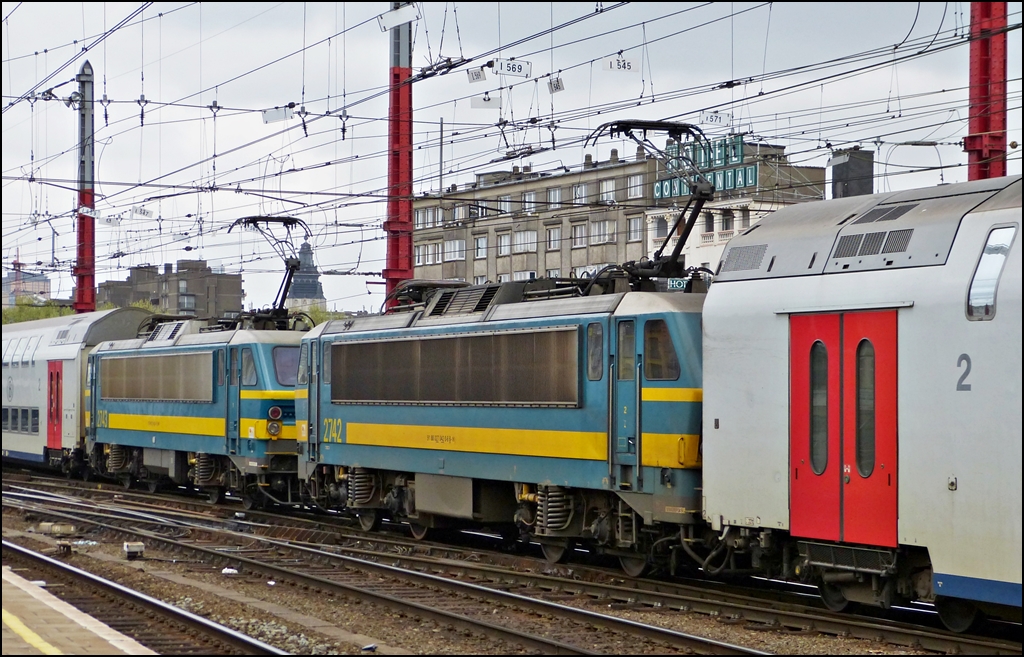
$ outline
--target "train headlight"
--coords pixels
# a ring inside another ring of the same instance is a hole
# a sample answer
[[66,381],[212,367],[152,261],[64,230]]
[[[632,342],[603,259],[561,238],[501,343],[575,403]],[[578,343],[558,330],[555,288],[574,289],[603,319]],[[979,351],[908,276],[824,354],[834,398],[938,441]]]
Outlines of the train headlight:
[[276,421],[270,421],[267,425],[267,430],[270,435],[275,437],[279,435],[281,431],[282,427],[281,423]]
[[272,406],[268,411],[268,415],[269,419],[274,420],[280,420],[282,416],[282,411],[281,407],[277,406]]

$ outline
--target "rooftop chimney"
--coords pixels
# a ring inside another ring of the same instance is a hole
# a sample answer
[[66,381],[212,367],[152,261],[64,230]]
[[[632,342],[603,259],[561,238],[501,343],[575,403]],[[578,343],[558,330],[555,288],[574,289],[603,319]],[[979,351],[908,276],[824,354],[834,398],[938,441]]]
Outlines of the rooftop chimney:
[[828,163],[832,168],[832,198],[840,198],[861,195],[869,195],[873,193],[873,151],[863,150],[858,146],[852,148],[834,152]]
[[593,156],[590,154],[586,154],[585,157],[584,168],[594,168]]
[[619,162],[618,151],[619,150],[612,148],[610,154],[610,163],[614,164]]

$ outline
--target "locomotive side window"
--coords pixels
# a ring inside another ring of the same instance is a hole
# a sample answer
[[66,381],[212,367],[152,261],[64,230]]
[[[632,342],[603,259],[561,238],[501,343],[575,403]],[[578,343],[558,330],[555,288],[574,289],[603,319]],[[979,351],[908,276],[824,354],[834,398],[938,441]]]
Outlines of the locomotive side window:
[[232,348],[230,354],[229,385],[237,386],[239,382],[238,351],[239,350]]
[[999,280],[1017,229],[1014,225],[992,229],[989,233],[984,249],[980,258],[970,286],[966,311],[968,319],[978,321],[990,320],[994,318],[996,306],[996,294]]
[[288,386],[292,387],[296,385],[298,372],[299,354],[300,348],[293,346],[278,346],[273,348],[272,352],[275,375],[278,383],[283,386]]
[[603,326],[599,323],[589,323],[587,329],[587,348],[588,362],[587,367],[588,379],[592,381],[597,381],[601,379],[603,370],[602,366],[603,360]]
[[869,477],[873,471],[875,458],[875,351],[871,341],[864,339],[858,345],[856,355],[856,458],[858,471],[862,477]]
[[823,342],[819,340],[812,345],[810,355],[810,462],[814,474],[821,475],[827,467],[828,455],[828,356],[827,349]]
[[678,358],[672,342],[667,324],[663,319],[646,320],[644,327],[644,347],[645,351],[644,372],[646,380],[677,380],[680,375],[680,368]]
[[331,400],[336,403],[370,402],[381,403],[489,405],[547,405],[576,406],[579,400],[580,360],[579,328],[470,335],[384,342],[336,342],[331,345]]
[[225,383],[226,375],[226,360],[224,350],[220,350],[214,353],[216,361],[215,366],[217,373],[217,385],[222,387]]
[[258,384],[258,378],[254,358],[251,348],[243,348],[241,359],[242,363],[241,384],[245,386],[253,386]]
[[[308,373],[307,375],[308,362],[309,344],[302,344],[300,350],[298,369],[296,383],[299,385],[304,385],[308,384]],[[327,349],[325,345],[325,354]]]
[[322,383],[329,384],[331,383],[331,348],[330,343],[324,342],[322,349],[323,350],[322,357],[322,369],[321,371]]
[[635,330],[633,321],[621,321],[618,325],[618,372],[617,376],[618,380],[634,380],[635,356]]

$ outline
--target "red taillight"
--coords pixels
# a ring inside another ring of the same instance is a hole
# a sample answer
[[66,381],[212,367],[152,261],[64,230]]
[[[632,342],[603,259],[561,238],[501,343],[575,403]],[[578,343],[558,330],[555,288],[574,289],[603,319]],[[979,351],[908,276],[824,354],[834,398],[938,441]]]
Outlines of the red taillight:
[[271,406],[268,412],[268,417],[272,420],[279,420],[282,416],[282,409],[278,406]]

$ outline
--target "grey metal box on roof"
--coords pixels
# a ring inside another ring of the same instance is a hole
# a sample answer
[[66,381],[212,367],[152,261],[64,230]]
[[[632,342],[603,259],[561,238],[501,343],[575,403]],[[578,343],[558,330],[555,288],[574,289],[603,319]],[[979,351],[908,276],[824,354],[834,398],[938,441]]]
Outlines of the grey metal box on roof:
[[404,328],[409,326],[418,313],[407,312],[409,313],[398,313],[387,315],[375,315],[335,320],[331,321],[323,333],[324,335]]

